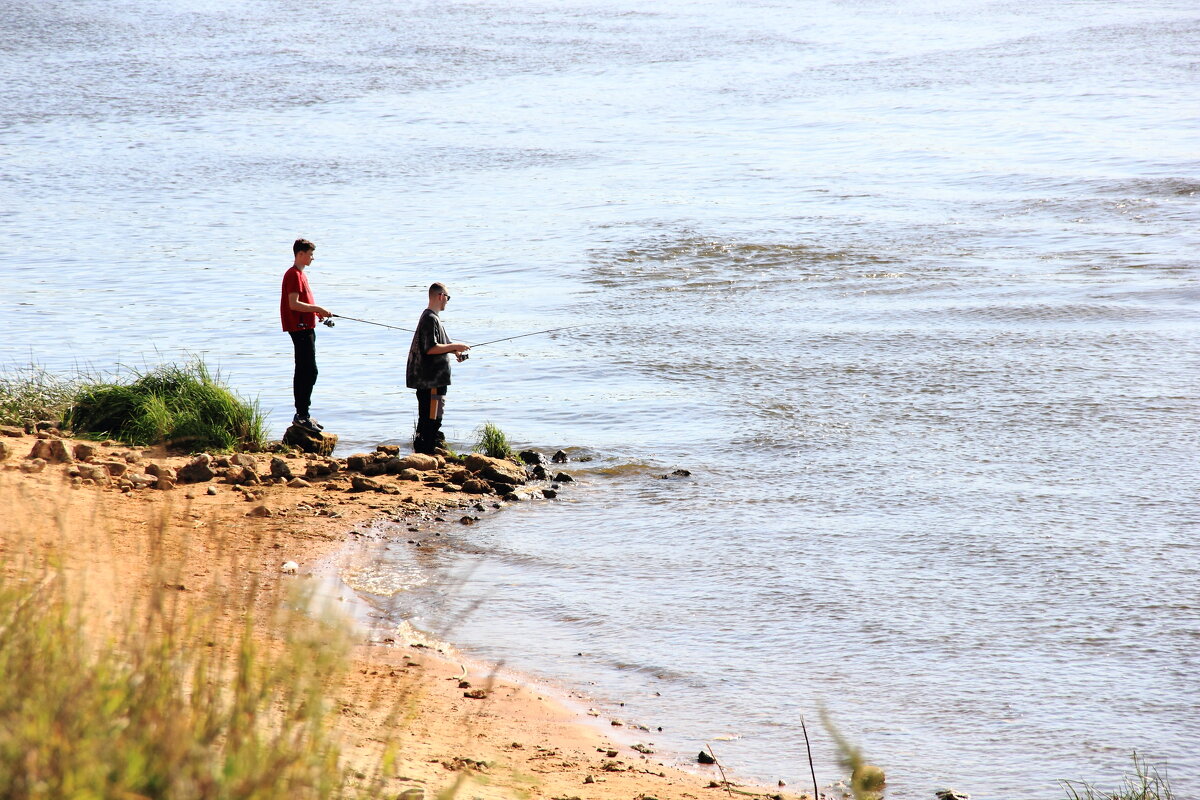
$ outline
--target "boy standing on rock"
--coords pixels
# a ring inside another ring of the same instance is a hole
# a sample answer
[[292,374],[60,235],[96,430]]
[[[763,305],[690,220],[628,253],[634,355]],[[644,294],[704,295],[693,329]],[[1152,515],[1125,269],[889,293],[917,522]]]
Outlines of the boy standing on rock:
[[293,341],[295,358],[293,389],[296,412],[291,423],[317,434],[324,428],[309,415],[311,396],[318,374],[315,355],[315,328],[318,316],[323,319],[332,316],[331,312],[315,304],[312,292],[304,271],[312,262],[315,255],[315,244],[305,239],[298,239],[293,243],[294,262],[284,275],[282,287],[280,309],[282,325]]
[[427,308],[423,311],[414,334],[407,359],[406,385],[416,390],[418,405],[418,420],[413,445],[416,452],[431,454],[445,442],[441,430],[446,390],[451,382],[448,354],[453,353],[460,362],[466,358],[465,352],[471,348],[464,343],[451,341],[440,320],[439,313],[444,311],[450,296],[442,283],[435,282],[429,287]]

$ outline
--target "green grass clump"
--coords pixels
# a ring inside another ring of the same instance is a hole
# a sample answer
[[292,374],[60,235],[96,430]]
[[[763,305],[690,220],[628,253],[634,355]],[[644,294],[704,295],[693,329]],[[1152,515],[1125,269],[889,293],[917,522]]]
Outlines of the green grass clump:
[[28,421],[52,420],[59,421],[74,401],[80,385],[78,380],[65,379],[51,374],[34,364],[0,374],[0,424],[11,425],[21,425]]
[[490,457],[506,459],[511,457],[513,453],[506,436],[503,431],[488,421],[477,432],[477,440],[473,447],[473,452],[481,452]]
[[1173,800],[1174,796],[1166,775],[1161,774],[1154,766],[1148,765],[1144,757],[1139,757],[1135,751],[1132,756],[1134,764],[1134,775],[1125,775],[1122,786],[1110,792],[1103,791],[1085,782],[1062,781],[1068,800]]
[[0,785],[9,800],[120,798],[171,798],[175,800],[334,798],[361,796],[340,761],[340,750],[331,737],[324,689],[342,670],[348,639],[335,624],[298,618],[287,644],[268,653],[256,649],[248,622],[243,635],[206,641],[207,623],[175,613],[168,591],[160,588],[141,611],[132,610],[124,638],[93,645],[69,596],[63,572],[47,571],[38,582],[0,578]]
[[77,432],[103,435],[137,445],[165,444],[176,448],[192,450],[229,450],[241,447],[261,447],[266,441],[264,416],[255,402],[243,401],[211,375],[201,359],[183,365],[163,365],[143,373],[135,373],[130,383],[103,382],[84,385],[79,391],[64,421]]

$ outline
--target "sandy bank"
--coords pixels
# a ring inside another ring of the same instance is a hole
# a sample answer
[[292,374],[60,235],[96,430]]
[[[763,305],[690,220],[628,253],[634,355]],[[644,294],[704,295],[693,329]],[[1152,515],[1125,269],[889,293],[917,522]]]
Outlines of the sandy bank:
[[[294,488],[282,483],[242,488],[219,482],[127,491],[72,481],[71,464],[49,464],[39,471],[26,471],[34,436],[4,437],[8,457],[0,463],[0,563],[11,578],[58,557],[77,585],[86,585],[87,614],[99,632],[123,625],[130,598],[145,597],[154,586],[170,585],[183,607],[212,607],[219,596],[243,598],[223,608],[221,625],[230,637],[240,632],[247,614],[253,614],[255,635],[266,648],[285,638],[272,614],[284,592],[311,571],[336,560],[358,538],[350,532],[374,519],[457,518],[482,498],[419,483],[410,484],[401,496],[347,491],[330,483]],[[401,641],[384,643],[364,630],[353,648],[344,680],[328,689],[339,711],[335,723],[350,763],[369,765],[389,736],[400,742],[400,760],[390,778],[389,797],[417,788],[429,796],[461,781],[458,797],[634,798],[716,798],[729,796],[714,778],[665,766],[655,756],[612,741],[580,715],[532,687],[490,678],[485,668],[470,668],[452,657]],[[122,461],[141,472],[151,463],[177,469],[189,460],[159,451],[105,445],[87,462]],[[298,574],[286,574],[280,567],[290,560],[299,565]],[[271,509],[270,517],[248,514],[263,504]]]

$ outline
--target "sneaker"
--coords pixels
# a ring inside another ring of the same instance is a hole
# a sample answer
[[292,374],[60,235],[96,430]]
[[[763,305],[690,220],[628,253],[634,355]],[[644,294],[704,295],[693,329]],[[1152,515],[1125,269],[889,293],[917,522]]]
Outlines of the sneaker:
[[324,429],[318,422],[310,417],[306,417],[296,414],[293,418],[292,424],[314,433],[319,433]]

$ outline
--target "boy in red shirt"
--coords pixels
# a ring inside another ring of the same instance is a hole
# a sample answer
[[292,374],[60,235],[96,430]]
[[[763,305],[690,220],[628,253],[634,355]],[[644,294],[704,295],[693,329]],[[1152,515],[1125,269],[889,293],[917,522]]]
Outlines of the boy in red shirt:
[[311,264],[315,254],[315,244],[305,239],[298,239],[293,243],[294,262],[284,275],[281,296],[280,311],[283,330],[289,333],[294,345],[295,363],[293,386],[296,413],[291,423],[318,434],[323,427],[309,416],[311,395],[318,373],[315,356],[315,328],[318,317],[323,319],[332,316],[328,310],[316,305],[304,269]]

